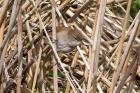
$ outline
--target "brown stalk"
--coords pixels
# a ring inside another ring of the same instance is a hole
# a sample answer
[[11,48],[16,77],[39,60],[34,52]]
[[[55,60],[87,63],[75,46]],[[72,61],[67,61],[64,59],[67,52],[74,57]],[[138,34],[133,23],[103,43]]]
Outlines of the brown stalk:
[[121,81],[118,85],[115,92],[113,93],[119,93],[124,84],[126,80],[132,72],[135,73],[136,73],[136,68],[138,67],[138,63],[140,60],[140,59],[139,55],[140,57],[139,53],[140,51],[139,49],[135,58],[134,56],[134,61],[132,61],[132,62],[129,66],[127,71],[123,77],[122,77],[120,81]]
[[19,65],[17,76],[17,93],[21,93],[21,88],[22,74],[22,56],[23,58],[22,53],[23,44],[22,41],[22,29],[23,31],[22,26],[23,26],[22,21],[22,17],[21,10],[20,8],[18,15],[18,67]]
[[[93,46],[92,45],[89,51],[89,57],[90,69],[88,77],[87,91],[89,91],[86,93],[89,93],[91,90],[91,85],[93,77],[93,73],[92,75],[93,71],[93,67],[94,55],[95,55],[93,50]],[[93,23],[94,25],[93,24],[92,36],[91,37],[93,41],[94,39],[94,38],[96,30],[97,21],[98,17],[99,9],[96,10],[95,22]],[[99,1],[98,2],[99,4]],[[97,7],[96,6],[96,8],[97,8]]]
[[1,45],[3,40],[5,27],[5,21],[4,21],[1,26],[0,29],[0,47]]
[[32,88],[31,93],[34,93],[37,80],[37,77],[39,73],[40,68],[39,68],[41,61],[42,50],[40,46],[39,51],[38,58],[35,62],[36,67],[35,71],[35,75],[34,76]]
[[[118,50],[116,63],[117,67],[120,66],[118,65],[120,61],[121,53],[122,50],[125,37],[125,31],[127,30],[127,26],[129,15],[131,4],[132,0],[129,0],[128,2],[126,15],[124,21],[124,23],[122,31],[121,38],[119,44],[119,49]],[[117,80],[119,76],[120,71],[119,70],[121,70],[121,68],[118,70],[118,69],[114,71],[112,82],[112,83],[109,93],[113,93],[114,88],[116,84]],[[122,63],[121,63],[122,65],[124,64]]]
[[[56,50],[56,41],[55,43],[56,39],[56,18],[55,5],[55,0],[51,0],[52,8],[52,35],[53,39],[52,37],[53,41],[52,39],[53,45],[55,48]],[[53,62],[53,74],[54,88],[54,93],[58,93],[58,79],[57,81],[58,76],[57,73],[58,75],[57,70],[57,64],[56,66],[57,63],[55,58],[54,55],[52,60]]]
[[[101,0],[100,3],[100,5],[98,15],[96,26],[96,28],[95,32],[96,30],[95,34],[94,43],[91,49],[91,53],[93,53],[92,56],[93,58],[91,62],[92,65],[90,69],[91,69],[90,72],[89,77],[89,82],[90,80],[91,79],[91,82],[88,83],[88,92],[89,92],[91,85],[92,82],[94,84],[92,85],[93,93],[94,93],[98,92],[96,91],[97,85],[97,79],[98,75],[97,77],[98,67],[99,58],[100,46],[99,48],[101,40],[101,35],[103,28],[102,30],[103,24],[104,16],[106,5],[106,0]],[[93,76],[93,78],[90,78],[91,77]]]
[[[10,38],[8,38],[11,33],[11,31],[13,27],[15,22],[14,22],[17,16],[19,9],[19,5],[20,7],[21,0],[17,0],[19,1],[14,1],[12,15],[11,16],[9,25],[7,34],[3,41],[1,46],[0,47],[0,54],[1,58],[0,67],[0,74],[1,74],[3,63],[3,62],[8,45],[9,39]],[[3,50],[3,48],[4,48],[4,49]]]
[[62,2],[62,3],[59,7],[60,11],[61,10],[72,0],[64,0],[64,2]]
[[83,6],[73,15],[69,21],[69,22],[73,22],[80,14],[84,9],[88,8],[88,7],[91,2],[91,0],[87,0]]
[[1,12],[0,15],[0,26],[1,26],[4,20],[4,18],[7,12],[8,7],[10,0],[4,0],[2,10],[0,12]]
[[7,33],[5,38],[4,39],[2,44],[0,48],[0,53],[7,42],[8,44],[9,40],[9,35],[10,35],[15,23],[16,18],[18,14],[19,8],[20,8],[21,0],[16,0],[18,1],[14,1],[13,8],[12,9],[12,13],[10,19],[10,23],[9,24]]

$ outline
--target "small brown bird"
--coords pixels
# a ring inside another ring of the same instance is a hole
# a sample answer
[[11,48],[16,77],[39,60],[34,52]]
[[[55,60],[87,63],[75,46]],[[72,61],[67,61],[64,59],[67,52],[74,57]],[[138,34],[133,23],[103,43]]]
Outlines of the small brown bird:
[[72,51],[76,46],[80,44],[83,39],[85,39],[83,35],[78,31],[76,30],[71,29],[73,28],[61,26],[57,26],[56,29],[56,41],[57,51],[60,52],[65,52],[66,53]]

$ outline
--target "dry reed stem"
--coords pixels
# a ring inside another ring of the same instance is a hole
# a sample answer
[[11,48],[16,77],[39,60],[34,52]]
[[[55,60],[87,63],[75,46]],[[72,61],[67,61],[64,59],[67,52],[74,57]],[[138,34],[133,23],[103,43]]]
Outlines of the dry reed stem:
[[[56,41],[55,43],[56,39],[56,18],[55,5],[55,1],[53,0],[51,0],[52,8],[52,34],[53,40],[52,41],[55,48],[56,50]],[[56,66],[57,63],[55,59],[55,58],[54,56],[52,60],[53,62],[53,75],[54,89],[54,93],[58,93],[58,80],[57,79],[58,75],[57,68],[57,64]]]
[[91,53],[92,59],[90,59],[91,64],[89,77],[87,88],[87,93],[91,92],[89,91],[91,87],[91,83],[93,83],[92,88],[94,90],[91,90],[95,93],[97,93],[96,89],[97,85],[97,79],[98,75],[97,77],[98,70],[99,58],[100,46],[99,48],[100,44],[102,31],[102,28],[104,16],[106,5],[106,0],[104,1],[101,0],[100,3],[99,11],[98,13],[97,11],[98,15],[96,26],[96,29],[95,27],[96,31],[95,32],[94,43],[91,49]]

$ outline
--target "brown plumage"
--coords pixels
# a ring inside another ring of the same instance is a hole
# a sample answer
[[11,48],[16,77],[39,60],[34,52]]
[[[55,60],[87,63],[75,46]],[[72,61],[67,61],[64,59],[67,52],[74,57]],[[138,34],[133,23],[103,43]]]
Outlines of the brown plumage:
[[72,29],[73,28],[61,26],[57,26],[56,28],[57,34],[56,35],[57,43],[56,41],[57,51],[60,52],[69,52],[73,50],[76,46],[80,44],[83,38],[82,34],[80,33],[78,33],[80,32]]

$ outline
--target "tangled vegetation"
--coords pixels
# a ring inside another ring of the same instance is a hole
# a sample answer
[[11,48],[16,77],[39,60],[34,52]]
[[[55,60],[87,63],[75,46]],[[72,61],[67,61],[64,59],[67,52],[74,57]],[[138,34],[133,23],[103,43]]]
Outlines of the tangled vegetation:
[[[0,93],[140,93],[140,0],[0,0]],[[64,31],[69,31],[67,33]]]

